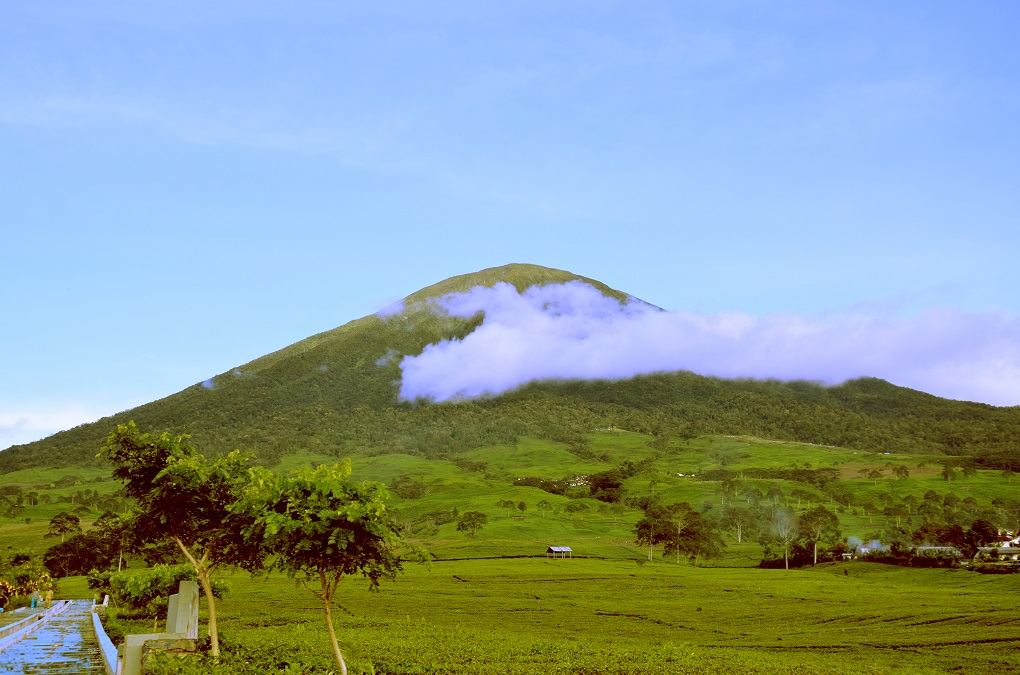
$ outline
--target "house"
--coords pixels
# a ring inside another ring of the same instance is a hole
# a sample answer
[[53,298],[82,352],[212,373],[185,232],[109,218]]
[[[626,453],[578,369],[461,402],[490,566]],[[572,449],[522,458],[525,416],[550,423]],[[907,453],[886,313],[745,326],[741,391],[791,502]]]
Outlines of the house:
[[554,558],[558,557],[563,558],[568,557],[572,558],[572,550],[570,547],[560,546],[549,546],[546,552],[547,558],[550,557]]
[[950,546],[918,546],[913,549],[915,555],[919,556],[940,557],[952,557],[959,558],[963,557],[962,552],[957,548]]
[[1020,548],[1013,546],[1005,546],[979,547],[974,557],[976,559],[996,559],[1003,562],[1012,561],[1020,561]]

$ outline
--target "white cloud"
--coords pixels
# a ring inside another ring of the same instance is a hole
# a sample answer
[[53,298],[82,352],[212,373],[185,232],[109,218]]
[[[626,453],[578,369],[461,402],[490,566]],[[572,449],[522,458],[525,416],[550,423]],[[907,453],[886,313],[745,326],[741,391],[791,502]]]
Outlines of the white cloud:
[[911,319],[859,315],[817,320],[794,315],[701,314],[663,311],[638,301],[621,304],[582,282],[530,288],[521,295],[508,283],[446,296],[434,303],[439,310],[464,318],[484,311],[484,323],[463,339],[430,344],[420,355],[403,358],[400,396],[407,400],[422,397],[440,401],[500,394],[532,381],[548,379],[618,379],[646,373],[683,370],[714,376],[818,380],[834,384],[856,377],[871,376],[940,396],[1003,405],[1020,405],[1020,322],[1014,317],[993,313],[975,314],[944,310],[930,311]]
[[8,410],[0,409],[0,449],[36,441],[63,430],[99,419],[102,415],[78,405],[71,405],[64,407],[41,407],[29,410]]

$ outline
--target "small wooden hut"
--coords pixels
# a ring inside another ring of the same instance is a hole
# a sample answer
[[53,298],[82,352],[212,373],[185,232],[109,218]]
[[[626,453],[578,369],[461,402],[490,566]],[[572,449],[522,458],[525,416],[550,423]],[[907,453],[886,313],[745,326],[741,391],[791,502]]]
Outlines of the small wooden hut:
[[572,558],[572,550],[570,547],[562,546],[549,546],[546,552],[548,558]]

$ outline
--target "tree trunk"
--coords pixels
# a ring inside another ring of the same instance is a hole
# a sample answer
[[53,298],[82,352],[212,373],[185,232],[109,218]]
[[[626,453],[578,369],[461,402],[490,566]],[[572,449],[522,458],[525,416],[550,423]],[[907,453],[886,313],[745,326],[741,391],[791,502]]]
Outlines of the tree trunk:
[[201,560],[197,560],[179,538],[174,536],[174,540],[192,565],[207,601],[208,617],[208,631],[210,638],[211,653],[214,659],[218,659],[220,654],[217,622],[215,604],[215,600],[211,586],[210,577],[215,567],[210,568],[205,565],[206,559],[205,555]]
[[341,675],[347,675],[347,668],[339,646],[331,615],[332,595],[327,584],[326,578],[324,572],[319,572],[322,594],[321,598],[324,606],[324,614],[327,627],[335,657],[340,668]]
[[207,569],[202,564],[202,568],[197,574],[200,584],[206,597],[208,613],[208,631],[210,638],[211,651],[214,658],[218,658],[220,653],[219,646],[218,629],[215,602],[211,586],[210,577],[211,571]]
[[738,523],[737,526],[738,544],[742,543],[741,542],[742,534],[742,527],[740,523]]
[[789,569],[788,562],[788,545],[785,541],[784,544],[784,557],[785,569],[787,570]]
[[817,565],[817,545],[818,543],[816,539],[814,542],[814,554],[813,565]]

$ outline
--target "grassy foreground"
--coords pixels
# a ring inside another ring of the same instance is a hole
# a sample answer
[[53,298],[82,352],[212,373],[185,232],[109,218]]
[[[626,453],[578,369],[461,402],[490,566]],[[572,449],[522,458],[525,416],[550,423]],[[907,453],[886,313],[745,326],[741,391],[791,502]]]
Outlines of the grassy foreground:
[[[988,576],[962,570],[921,570],[866,563],[829,564],[795,571],[692,567],[659,561],[645,564],[621,560],[555,560],[531,559],[440,560],[430,568],[414,567],[375,594],[361,580],[349,579],[342,591],[339,630],[353,673],[870,673],[1017,672],[1020,668],[1020,616],[1015,607],[1020,575]],[[332,668],[322,616],[311,597],[286,578],[253,579],[239,574],[226,578],[231,590],[218,606],[227,658],[223,666],[176,660],[165,663],[163,672],[210,673],[327,672]],[[73,592],[74,581],[63,588]]]

